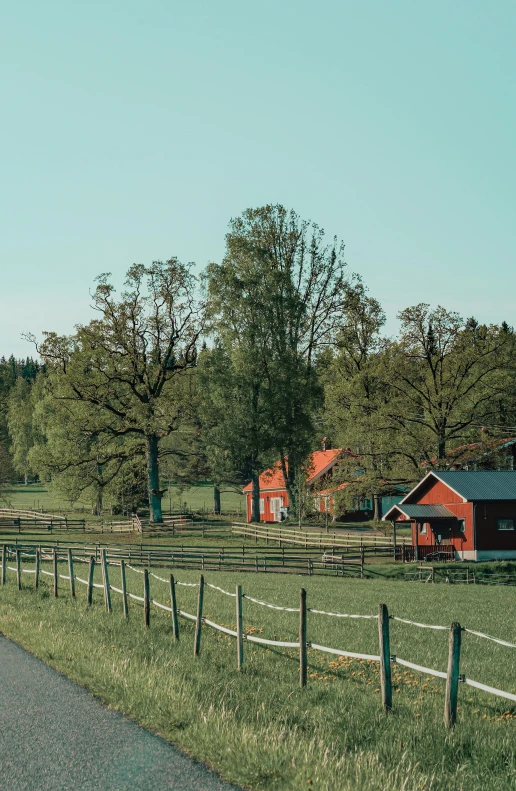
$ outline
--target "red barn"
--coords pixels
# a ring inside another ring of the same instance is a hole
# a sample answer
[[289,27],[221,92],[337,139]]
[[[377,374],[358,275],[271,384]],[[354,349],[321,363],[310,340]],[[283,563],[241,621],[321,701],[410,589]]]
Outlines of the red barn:
[[393,506],[384,516],[383,520],[412,524],[412,545],[418,548],[418,557],[424,557],[428,552],[440,547],[452,547],[456,558],[466,560],[516,559],[516,471],[463,471],[449,470],[431,472],[408,493],[398,505]]
[[[260,521],[269,522],[280,522],[285,512],[280,509],[289,507],[288,494],[280,462],[277,462],[274,466],[268,469],[259,476],[260,502]],[[310,487],[318,480],[325,478],[329,479],[341,453],[341,449],[319,451],[312,453],[307,470],[306,486]],[[251,521],[252,513],[252,482],[244,487],[243,492],[246,496],[247,510],[247,521]]]

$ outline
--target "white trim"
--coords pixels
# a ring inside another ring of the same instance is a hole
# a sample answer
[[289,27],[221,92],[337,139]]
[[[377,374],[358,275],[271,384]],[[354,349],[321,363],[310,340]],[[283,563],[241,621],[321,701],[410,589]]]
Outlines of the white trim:
[[459,497],[460,497],[463,503],[471,502],[465,498],[448,483],[440,479],[437,471],[431,471],[400,501],[399,505],[400,505],[406,502],[408,498],[412,496],[427,480],[431,476],[442,483]]

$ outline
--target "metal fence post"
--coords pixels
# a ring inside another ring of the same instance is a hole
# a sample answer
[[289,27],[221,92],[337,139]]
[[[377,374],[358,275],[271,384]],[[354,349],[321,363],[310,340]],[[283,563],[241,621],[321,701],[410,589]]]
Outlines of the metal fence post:
[[380,660],[380,675],[381,685],[382,703],[384,711],[389,711],[392,707],[392,688],[391,675],[390,652],[389,618],[387,606],[380,603],[378,620],[379,634]]
[[455,622],[451,625],[449,637],[449,650],[447,676],[445,698],[444,721],[447,728],[455,726],[457,713],[458,692],[461,638],[461,627],[459,623]]
[[301,688],[305,687],[307,683],[307,620],[306,597],[306,590],[302,588],[300,591],[300,627],[299,632],[300,654],[300,684]]
[[200,577],[197,610],[194,644],[194,656],[198,656],[200,652],[202,617],[203,606],[204,584],[204,577],[201,573]]

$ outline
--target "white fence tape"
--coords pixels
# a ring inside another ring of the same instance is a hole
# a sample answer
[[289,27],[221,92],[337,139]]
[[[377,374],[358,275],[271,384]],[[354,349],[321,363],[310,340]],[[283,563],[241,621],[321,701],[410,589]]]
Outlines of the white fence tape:
[[85,585],[87,585],[89,584],[88,581],[82,579],[77,576],[75,577],[76,581],[80,582]]
[[207,587],[209,587],[218,591],[228,596],[237,598],[236,597],[236,593],[232,593],[225,590],[217,586],[210,583],[206,583]]
[[259,600],[255,599],[251,597],[244,593],[242,597],[257,604],[261,605],[277,610],[291,612],[300,612],[299,608],[291,608],[275,605]]
[[180,609],[178,609],[178,614],[190,620],[195,621],[197,620],[196,616],[188,613]]
[[164,583],[168,584],[169,580],[162,578],[155,574],[151,572],[150,575],[151,576],[160,581]]
[[491,641],[507,647],[516,648],[516,644],[511,643],[507,641],[502,640],[477,631],[466,628],[464,628],[464,631],[477,636]]
[[245,637],[246,641],[267,645],[282,647],[297,648],[301,647],[299,642],[286,642],[280,641],[270,640],[263,638],[256,637],[251,635],[246,635]]
[[319,645],[314,643],[310,643],[311,648],[324,652],[333,654],[341,656],[345,656],[353,658],[369,660],[374,661],[380,661],[380,655],[372,655],[352,652],[339,650]]
[[394,657],[392,661],[396,662],[396,663],[401,665],[428,675],[433,675],[433,676],[445,679],[447,678],[447,674],[445,672],[433,670],[399,658],[400,657]]
[[[133,599],[142,602],[144,602],[144,598],[131,593],[128,593],[128,596]],[[101,585],[100,587],[102,587]]]
[[237,637],[237,632],[233,630],[227,628],[215,623],[210,620],[203,618],[203,623],[217,630],[227,634],[233,636]]
[[417,627],[436,630],[440,630],[449,631],[449,627],[437,625],[430,625],[417,622],[414,622],[410,620],[391,615],[390,619],[411,625],[417,626]]
[[137,569],[134,567],[128,564],[126,564],[126,568],[131,570],[137,573],[142,574],[144,573],[143,570]]
[[353,614],[335,613],[317,610],[311,608],[307,608],[307,612],[310,612],[316,614],[320,614],[334,617],[356,619],[370,619],[375,620],[379,619],[377,615],[361,615]]
[[186,587],[199,587],[199,584],[197,583],[187,583],[176,581],[175,584],[178,585]]
[[516,695],[511,693],[506,692],[472,680],[464,676],[464,683],[468,684],[468,685],[495,695],[504,698],[514,701],[516,701]]
[[119,589],[116,587],[110,584],[110,589],[120,594],[123,594],[123,590]]
[[167,611],[170,612],[172,612],[172,608],[158,602],[152,599],[151,602],[153,604],[157,607]]
[[21,569],[22,573],[31,574],[35,574],[36,572],[36,570],[35,569],[29,570],[25,569]]

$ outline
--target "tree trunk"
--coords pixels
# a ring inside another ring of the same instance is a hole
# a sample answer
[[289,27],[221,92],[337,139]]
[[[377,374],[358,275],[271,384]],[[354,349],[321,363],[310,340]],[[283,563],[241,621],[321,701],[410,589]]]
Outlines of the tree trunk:
[[214,514],[220,515],[221,511],[221,499],[220,490],[219,486],[215,484],[213,492],[214,498]]
[[96,516],[101,516],[103,509],[103,490],[101,486],[98,486],[97,489],[96,500],[94,508],[94,512]]
[[380,518],[380,514],[379,501],[380,499],[378,495],[373,495],[372,500],[373,498],[373,518],[378,521]]
[[259,478],[258,473],[253,472],[252,477],[252,503],[251,518],[251,522],[260,522],[260,501]]
[[146,437],[146,454],[147,474],[150,521],[153,523],[162,523],[163,521],[161,502],[162,494],[159,483],[158,452],[158,438],[154,433]]

